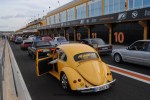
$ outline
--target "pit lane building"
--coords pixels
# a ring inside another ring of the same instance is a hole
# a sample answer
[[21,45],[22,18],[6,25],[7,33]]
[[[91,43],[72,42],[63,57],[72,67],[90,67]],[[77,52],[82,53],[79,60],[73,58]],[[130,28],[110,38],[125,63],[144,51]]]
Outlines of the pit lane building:
[[19,35],[29,35],[27,36],[31,35],[35,34],[33,35],[39,35],[40,34],[38,30],[36,29],[39,27],[46,26],[46,21],[44,19],[46,18],[43,17],[42,19],[40,18],[29,23],[25,26],[17,30],[16,29],[16,34]]
[[38,27],[37,29],[40,35],[51,35],[52,37],[57,36],[65,36],[68,40],[75,41],[86,38],[100,38],[104,39],[107,43],[114,44],[122,44],[124,45],[129,44],[137,40],[142,39],[150,39],[150,0],[73,0],[73,1],[47,13],[46,18],[46,25],[44,26]]

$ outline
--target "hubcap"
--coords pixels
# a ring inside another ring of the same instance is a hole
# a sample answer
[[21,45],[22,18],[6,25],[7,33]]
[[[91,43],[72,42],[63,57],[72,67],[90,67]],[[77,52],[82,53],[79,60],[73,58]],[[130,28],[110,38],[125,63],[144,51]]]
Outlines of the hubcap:
[[61,82],[63,88],[66,89],[67,89],[68,81],[67,83],[67,78],[65,74],[63,74]]
[[120,62],[120,57],[117,53],[117,55],[115,55],[115,60],[116,62]]

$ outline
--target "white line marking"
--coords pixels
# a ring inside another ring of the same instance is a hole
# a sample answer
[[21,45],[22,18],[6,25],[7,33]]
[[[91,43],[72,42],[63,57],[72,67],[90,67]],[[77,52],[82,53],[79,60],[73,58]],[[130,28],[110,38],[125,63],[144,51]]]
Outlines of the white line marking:
[[113,67],[117,69],[123,70],[129,72],[142,76],[149,78],[150,78],[150,76],[148,75],[143,74],[129,70],[121,68],[116,66],[110,65],[108,63],[108,66]]
[[[111,69],[111,71],[125,76],[131,78],[145,83],[150,84],[150,81],[142,79],[143,78],[140,78],[127,74],[121,72]],[[150,78],[150,76],[146,75],[136,72],[125,69],[116,67],[117,66],[109,65],[109,64],[107,65],[113,68],[114,68],[128,72],[141,76],[148,78]]]

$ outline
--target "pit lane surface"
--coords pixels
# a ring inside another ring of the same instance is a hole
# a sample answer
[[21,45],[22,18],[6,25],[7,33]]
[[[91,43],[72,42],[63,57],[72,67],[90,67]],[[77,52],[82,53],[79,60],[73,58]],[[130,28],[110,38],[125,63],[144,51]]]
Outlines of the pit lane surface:
[[[96,93],[84,94],[80,94],[68,93],[63,90],[59,84],[59,81],[53,77],[48,74],[44,75],[40,77],[37,77],[35,71],[35,63],[33,59],[32,61],[32,58],[28,56],[27,51],[22,51],[20,48],[20,46],[13,43],[10,43],[12,49],[17,62],[26,84],[32,99],[33,100],[146,100],[150,98],[150,84],[149,84],[126,77],[116,73],[113,73],[113,75],[117,80],[115,86],[108,90]],[[124,68],[141,73],[145,74],[150,75],[150,68],[144,67],[137,65],[128,64],[128,63],[117,64],[112,61],[110,56],[108,55],[104,56],[102,56],[103,61],[110,64]]]

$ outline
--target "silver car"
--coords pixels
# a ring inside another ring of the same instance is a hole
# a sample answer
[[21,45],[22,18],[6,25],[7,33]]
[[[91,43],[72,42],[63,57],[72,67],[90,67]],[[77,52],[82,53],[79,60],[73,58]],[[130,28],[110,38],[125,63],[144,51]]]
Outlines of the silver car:
[[103,39],[99,38],[93,38],[91,39],[84,39],[80,40],[80,43],[82,43],[92,46],[90,47],[95,47],[93,48],[97,49],[98,53],[101,54],[111,54],[112,52],[112,45],[108,44],[105,43]]
[[150,68],[150,40],[139,40],[135,42],[125,49],[115,49],[113,50],[111,55],[112,55],[113,60],[118,63],[123,62],[121,61],[132,63],[138,64],[146,66],[149,66]]

